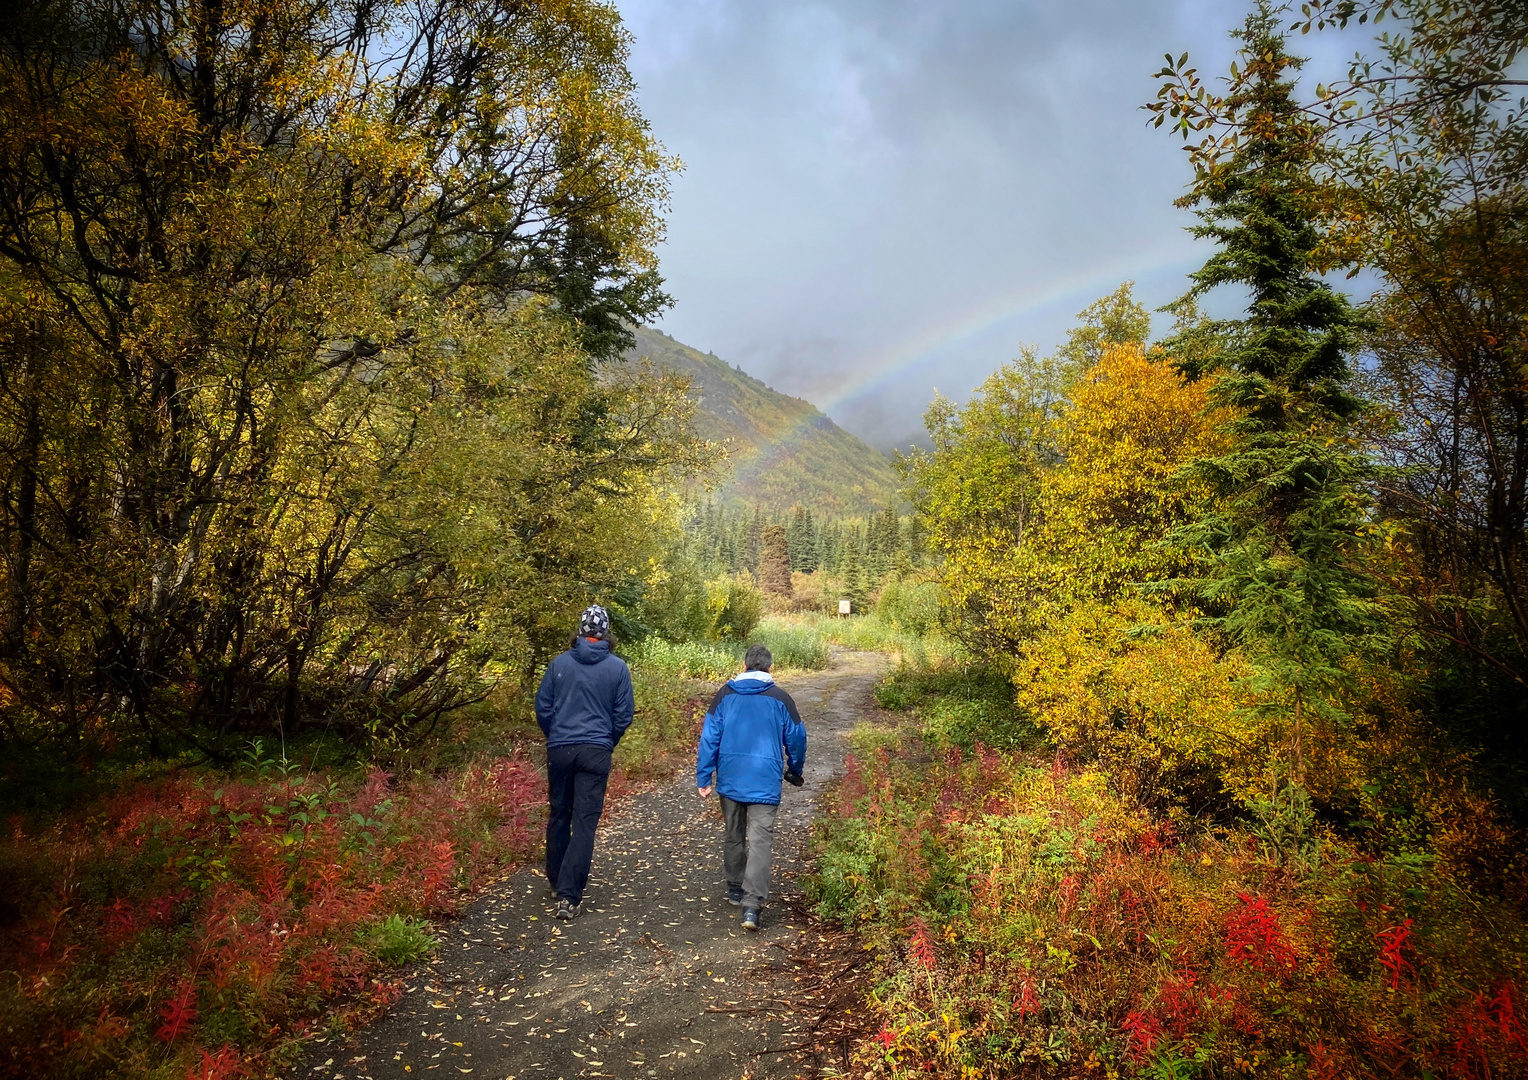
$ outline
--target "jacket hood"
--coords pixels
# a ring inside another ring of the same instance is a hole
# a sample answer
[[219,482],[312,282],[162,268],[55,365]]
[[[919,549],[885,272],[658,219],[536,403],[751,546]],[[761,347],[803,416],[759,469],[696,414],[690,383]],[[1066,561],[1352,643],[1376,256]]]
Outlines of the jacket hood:
[[734,677],[727,685],[731,687],[734,692],[742,694],[757,694],[769,689],[774,685],[772,677],[768,672],[749,671]]
[[608,641],[591,641],[584,637],[579,637],[571,650],[575,659],[582,664],[590,665],[597,664],[610,655],[610,645]]

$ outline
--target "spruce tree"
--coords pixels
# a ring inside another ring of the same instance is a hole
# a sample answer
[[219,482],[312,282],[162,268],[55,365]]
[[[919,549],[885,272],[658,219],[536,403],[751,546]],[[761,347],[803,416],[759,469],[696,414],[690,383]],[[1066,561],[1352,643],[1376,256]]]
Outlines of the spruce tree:
[[860,551],[856,539],[852,535],[844,538],[840,546],[839,573],[843,581],[843,597],[851,601],[852,613],[858,614],[862,613],[868,594],[868,586]]
[[760,558],[764,525],[762,509],[755,505],[751,521],[746,526],[745,538],[741,546],[741,552],[746,568],[756,576],[760,570]]
[[798,504],[794,509],[787,531],[787,536],[790,552],[790,562],[792,571],[810,572],[815,569],[810,512]]
[[801,570],[806,573],[813,573],[820,568],[822,561],[821,544],[819,530],[810,510],[805,510],[802,533],[802,541]]
[[764,526],[762,531],[759,576],[760,587],[764,592],[789,597],[793,591],[789,548],[786,527],[778,524]]
[[1294,783],[1303,784],[1305,730],[1314,716],[1335,723],[1343,718],[1335,699],[1356,642],[1376,626],[1373,582],[1354,565],[1367,523],[1365,485],[1373,471],[1356,438],[1355,423],[1367,406],[1352,392],[1349,356],[1361,319],[1347,299],[1319,279],[1317,261],[1321,241],[1311,173],[1319,135],[1296,101],[1291,77],[1303,62],[1289,55],[1272,10],[1263,2],[1239,32],[1246,69],[1236,73],[1226,105],[1239,134],[1233,153],[1200,173],[1180,205],[1199,208],[1195,235],[1215,240],[1220,247],[1192,277],[1192,287],[1179,304],[1186,304],[1223,285],[1241,285],[1251,298],[1245,319],[1196,322],[1165,345],[1188,378],[1212,377],[1211,406],[1230,418],[1222,425],[1230,445],[1223,455],[1197,461],[1192,469],[1217,495],[1214,511],[1180,531],[1174,540],[1201,561],[1202,575],[1189,582],[1211,613],[1210,620],[1251,655],[1257,672],[1253,685],[1268,710],[1286,720]]

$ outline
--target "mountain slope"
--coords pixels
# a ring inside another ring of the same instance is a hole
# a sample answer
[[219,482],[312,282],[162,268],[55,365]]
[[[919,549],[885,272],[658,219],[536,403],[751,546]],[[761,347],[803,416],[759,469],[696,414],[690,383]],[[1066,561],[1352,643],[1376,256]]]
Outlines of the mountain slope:
[[636,345],[627,358],[646,357],[689,380],[698,406],[696,424],[703,437],[729,445],[731,472],[717,493],[722,498],[757,504],[768,510],[784,511],[799,503],[819,514],[863,516],[896,499],[898,479],[887,458],[842,429],[808,402],[779,393],[738,369],[647,327],[638,327]]

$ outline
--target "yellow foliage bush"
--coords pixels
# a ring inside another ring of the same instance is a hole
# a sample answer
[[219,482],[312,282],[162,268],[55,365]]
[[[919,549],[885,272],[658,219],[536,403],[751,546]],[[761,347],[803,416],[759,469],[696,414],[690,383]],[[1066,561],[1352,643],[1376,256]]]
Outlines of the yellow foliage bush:
[[1189,623],[1137,598],[1079,605],[1036,641],[1014,668],[1017,702],[1063,746],[1106,762],[1124,792],[1151,804],[1179,795],[1198,801],[1217,799],[1223,789],[1237,796],[1268,792],[1267,765],[1276,731],[1251,708],[1251,696],[1240,686],[1250,669],[1237,653],[1219,654]]

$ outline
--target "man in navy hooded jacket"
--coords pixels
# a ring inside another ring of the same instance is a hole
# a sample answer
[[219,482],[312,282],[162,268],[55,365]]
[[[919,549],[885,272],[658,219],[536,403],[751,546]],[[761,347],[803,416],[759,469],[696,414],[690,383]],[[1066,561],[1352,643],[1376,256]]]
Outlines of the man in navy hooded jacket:
[[550,810],[546,834],[546,875],[558,898],[556,917],[569,920],[577,916],[591,866],[595,832],[603,809],[613,750],[633,720],[634,702],[630,672],[625,662],[612,654],[608,612],[596,604],[582,612],[579,630],[569,649],[550,661],[534,699],[538,723],[546,736]]
[[768,897],[774,832],[782,788],[782,776],[796,786],[801,785],[806,747],[806,732],[792,697],[772,682],[772,656],[767,647],[757,643],[746,650],[745,671],[718,690],[705,719],[698,749],[697,790],[703,799],[714,789],[719,793],[725,820],[724,863],[729,902],[744,907],[743,928],[757,931],[761,910]]

